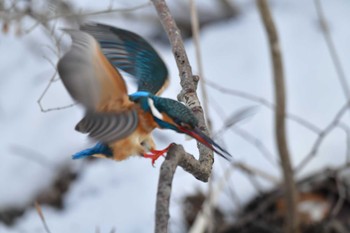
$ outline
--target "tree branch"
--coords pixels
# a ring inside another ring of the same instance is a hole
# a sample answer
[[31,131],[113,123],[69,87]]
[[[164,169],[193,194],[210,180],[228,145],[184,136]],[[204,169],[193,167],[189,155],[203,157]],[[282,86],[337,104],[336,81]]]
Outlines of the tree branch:
[[347,82],[347,78],[339,57],[339,56],[335,47],[335,45],[331,36],[325,14],[324,13],[322,5],[320,0],[314,0],[314,2],[316,9],[317,15],[319,19],[322,29],[323,34],[325,38],[329,52],[336,70],[339,82],[343,90],[344,96],[345,94],[346,101],[350,100],[350,90]]
[[[166,31],[170,41],[177,65],[179,70],[180,78],[180,83],[182,87],[182,90],[178,97],[179,100],[184,102],[193,112],[199,122],[199,127],[204,133],[208,135],[208,131],[204,119],[203,110],[201,106],[196,92],[197,86],[199,80],[198,76],[192,76],[192,72],[183,43],[180,32],[164,0],[152,0],[164,29]],[[213,151],[209,149],[201,143],[197,143],[200,154],[199,161],[194,160],[193,156],[188,156],[188,153],[180,162],[184,169],[192,174],[196,174],[195,177],[203,181],[207,181],[209,177],[214,159],[213,158]],[[200,177],[197,175],[202,174]]]
[[311,150],[295,169],[295,172],[298,173],[315,157],[321,144],[325,138],[335,127],[339,126],[339,123],[341,119],[346,112],[350,107],[350,101],[348,101],[338,112],[330,123],[319,133],[317,138],[314,143]]
[[[171,185],[176,166],[179,165],[198,179],[202,181],[207,182],[211,173],[212,167],[214,160],[213,155],[213,151],[198,142],[197,146],[199,150],[199,160],[197,160],[191,155],[185,152],[181,146],[175,146],[174,152],[170,151],[167,156],[167,158],[162,165],[162,170],[159,178],[159,182],[157,198],[156,217],[156,227],[155,232],[167,232],[168,221],[169,217],[169,203],[171,192]],[[179,70],[180,82],[182,90],[178,97],[179,100],[184,102],[193,112],[199,122],[199,127],[204,133],[208,135],[208,132],[205,121],[202,108],[196,92],[199,77],[193,75],[179,30],[164,0],[152,0],[153,3],[163,27],[167,34],[171,44],[173,53]]]
[[276,107],[275,116],[275,135],[283,172],[285,189],[286,189],[285,197],[287,209],[286,218],[286,233],[295,233],[299,232],[298,209],[297,211],[298,203],[298,192],[294,180],[286,136],[285,122],[286,102],[284,78],[282,59],[278,36],[268,4],[267,0],[257,0],[257,4],[269,41],[271,57],[272,57],[274,78],[275,96]]
[[203,69],[201,52],[200,39],[200,30],[197,11],[196,4],[195,0],[190,0],[191,19],[192,35],[192,39],[194,42],[195,51],[197,66],[199,77],[201,77],[202,81],[199,85],[201,90],[203,105],[204,113],[208,127],[209,131],[211,131],[211,126],[212,124],[209,116],[208,97],[207,91],[205,86],[204,73]]
[[168,226],[168,220],[170,215],[169,212],[169,204],[172,187],[172,183],[174,174],[178,164],[181,159],[185,153],[185,152],[182,146],[178,145],[179,146],[171,146],[169,150],[165,160],[162,164],[160,171],[158,187],[157,195],[156,210],[156,217],[155,232],[167,232]]

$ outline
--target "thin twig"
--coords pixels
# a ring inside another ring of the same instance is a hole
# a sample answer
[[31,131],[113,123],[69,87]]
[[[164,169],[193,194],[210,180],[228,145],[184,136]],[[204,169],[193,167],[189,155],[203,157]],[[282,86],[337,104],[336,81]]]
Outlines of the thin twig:
[[251,134],[247,131],[238,127],[237,127],[230,129],[238,135],[243,138],[257,148],[263,156],[271,165],[275,166],[280,163],[278,162],[275,161],[276,156],[272,154],[268,148],[264,145],[264,143],[252,134]]
[[[195,52],[197,65],[199,77],[200,78],[202,82],[199,82],[200,89],[201,91],[203,110],[205,118],[209,133],[212,133],[212,124],[211,120],[209,116],[208,97],[206,88],[203,83],[204,79],[204,74],[202,62],[200,42],[200,31],[197,10],[196,4],[195,0],[189,0],[190,5],[191,19],[192,34],[192,38],[194,42]],[[212,207],[208,208],[211,210],[206,213],[210,216],[208,220],[209,220],[209,233],[212,233],[214,225],[212,221],[210,221],[212,218]],[[212,190],[213,186],[212,179],[210,179],[209,182],[208,195],[210,196],[212,194]]]
[[[43,22],[48,22],[57,19],[61,18],[80,17],[86,17],[100,15],[113,13],[120,12],[128,12],[133,11],[144,8],[150,6],[150,2],[149,2],[133,7],[121,9],[110,9],[98,11],[84,12],[71,12],[63,14],[60,14],[45,18],[45,17],[46,16],[34,17],[37,21],[36,23],[35,23],[30,27],[26,30],[27,33],[31,31]],[[37,20],[37,18],[44,18],[44,19]]]
[[34,204],[37,212],[41,220],[45,230],[47,233],[51,233],[50,229],[49,228],[45,219],[45,217],[41,208],[40,204],[37,202],[34,203]]
[[338,54],[336,50],[335,45],[331,36],[326,18],[322,5],[320,0],[314,0],[314,2],[319,20],[321,25],[322,31],[326,41],[328,50],[329,50],[332,60],[336,70],[339,82],[343,90],[343,92],[346,98],[346,101],[350,100],[350,91],[346,76],[342,65]]
[[337,201],[331,212],[331,217],[336,217],[342,208],[346,199],[346,188],[340,179],[339,180],[338,174],[336,174],[335,181],[336,181],[336,185],[338,192],[338,196],[339,196]]
[[297,173],[301,171],[316,155],[320,146],[324,139],[338,124],[340,120],[350,106],[350,101],[344,105],[338,112],[329,125],[322,130],[319,134],[312,147],[311,150],[300,163],[297,167],[296,165],[295,172]]
[[297,207],[298,201],[298,193],[294,178],[286,136],[285,117],[286,101],[285,86],[281,49],[279,43],[278,35],[268,4],[267,0],[257,0],[257,4],[269,41],[270,52],[272,58],[274,79],[275,97],[276,106],[275,117],[275,135],[283,172],[285,189],[286,189],[285,197],[287,209],[286,214],[286,233],[296,233],[300,232],[299,225],[299,219]]
[[[246,141],[254,146],[262,154],[264,158],[268,161],[274,166],[276,165],[276,161],[273,159],[277,157],[276,156],[272,154],[262,141],[249,132],[240,128],[236,127],[230,127],[229,129],[236,134]],[[223,113],[225,112],[220,108],[219,102],[218,104],[215,100],[216,99],[212,99],[213,103],[212,107],[216,111],[223,122],[226,122],[226,118]],[[214,139],[218,137],[222,133],[218,133],[225,127],[223,125],[222,128],[217,131],[217,132],[213,134]],[[222,124],[225,125],[225,124],[226,123]]]
[[59,107],[49,108],[44,108],[42,104],[42,101],[45,96],[47,93],[49,89],[55,80],[56,74],[57,76],[57,71],[55,71],[53,75],[51,77],[47,85],[44,90],[40,96],[37,101],[38,106],[39,105],[41,112],[45,112],[44,113],[52,111],[65,109],[70,108],[76,105],[75,103],[68,105]]
[[201,81],[199,85],[201,91],[203,108],[205,117],[209,131],[211,132],[212,128],[212,124],[209,115],[208,96],[206,88],[204,84],[205,80],[201,54],[200,37],[200,31],[198,17],[196,4],[195,0],[190,0],[191,20],[192,32],[192,36],[194,43],[198,72]]
[[[188,233],[201,233],[205,232],[208,228],[210,229],[211,220],[212,216],[212,208],[217,205],[218,200],[221,193],[231,174],[234,170],[230,167],[229,168],[225,170],[224,174],[217,183],[218,184],[214,187],[213,188],[212,193],[209,194],[205,200],[202,206],[202,211],[198,213],[196,219],[191,228]],[[211,230],[215,230],[212,227]]]
[[280,180],[276,177],[272,175],[265,171],[253,167],[242,162],[236,162],[231,165],[235,167],[250,175],[252,175],[263,178],[268,181],[275,185],[279,185],[280,184]]
[[339,123],[338,126],[345,131],[346,135],[346,164],[350,164],[350,127],[347,125],[343,123]]
[[[262,105],[267,108],[273,110],[274,112],[276,108],[275,104],[274,104],[263,98],[256,96],[252,94],[237,90],[229,88],[223,87],[215,83],[208,80],[205,80],[206,84],[210,87],[215,89],[223,93],[231,95],[249,100]],[[290,113],[286,113],[286,117],[304,127],[317,134],[321,131],[321,129],[315,125],[303,118],[294,114]]]

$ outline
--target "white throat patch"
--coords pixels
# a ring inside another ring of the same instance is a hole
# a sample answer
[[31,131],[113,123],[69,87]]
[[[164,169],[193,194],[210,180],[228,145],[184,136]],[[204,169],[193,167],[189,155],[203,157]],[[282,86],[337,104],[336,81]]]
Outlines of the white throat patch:
[[153,99],[149,98],[148,99],[148,103],[150,107],[152,114],[156,117],[162,120],[163,120],[163,115],[158,111],[154,105],[154,103]]

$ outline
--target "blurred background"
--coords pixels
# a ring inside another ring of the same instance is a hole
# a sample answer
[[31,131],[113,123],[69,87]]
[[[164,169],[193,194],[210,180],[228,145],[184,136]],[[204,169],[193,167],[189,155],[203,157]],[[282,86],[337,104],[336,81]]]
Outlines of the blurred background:
[[[87,0],[72,1],[54,0],[0,0],[0,116],[0,232],[46,232],[34,203],[39,202],[51,232],[153,232],[156,192],[161,159],[152,167],[150,160],[135,156],[123,162],[100,159],[71,160],[71,154],[95,144],[73,129],[83,114],[83,109],[73,103],[57,75],[55,67],[58,60],[69,48],[70,40],[60,28],[77,28],[81,22],[96,21],[133,31],[146,38],[157,50],[166,62],[170,72],[170,84],[163,96],[176,99],[180,89],[178,71],[165,33],[150,2],[143,0],[103,0],[99,1]],[[213,138],[233,155],[235,163],[231,165],[217,156],[209,184],[198,181],[179,167],[175,174],[171,199],[169,232],[189,232],[205,201],[210,207],[210,216],[207,220],[206,232],[281,232],[285,207],[280,189],[282,180],[274,133],[274,93],[272,67],[267,38],[254,0],[221,0],[197,1],[194,9],[191,0],[166,1],[182,33],[194,75],[201,73],[203,87],[198,90],[202,102],[207,107],[206,111]],[[304,232],[350,232],[350,214],[349,171],[347,166],[350,160],[350,116],[349,111],[350,55],[350,2],[346,0],[295,1],[291,0],[270,0],[270,5],[279,35],[286,81],[287,109],[287,135],[291,158],[300,193],[299,211]],[[188,153],[198,156],[196,142],[169,131],[154,131],[158,149],[172,142],[183,144]],[[198,65],[191,21],[194,10],[197,11],[200,30],[199,37],[202,66],[202,72]],[[232,124],[239,113],[247,109],[253,109],[247,117],[236,124]],[[129,93],[136,89],[131,77],[127,77]]]

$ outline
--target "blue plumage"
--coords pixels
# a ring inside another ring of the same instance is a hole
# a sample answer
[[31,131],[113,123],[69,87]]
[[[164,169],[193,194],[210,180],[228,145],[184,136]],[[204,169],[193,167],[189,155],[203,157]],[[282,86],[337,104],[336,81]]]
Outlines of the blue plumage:
[[113,152],[112,151],[107,145],[99,143],[97,143],[94,147],[86,149],[77,153],[72,156],[73,159],[79,159],[89,157],[95,154],[102,154],[106,156],[107,157],[111,157],[113,156]]
[[[194,138],[223,157],[228,160],[231,155],[200,130],[198,126],[199,123],[197,118],[189,108],[180,102],[167,98],[156,96],[165,85],[168,78],[168,71],[163,61],[149,43],[135,33],[121,29],[101,24],[90,24],[81,26],[81,30],[86,32],[93,36],[98,42],[104,55],[115,68],[122,70],[137,78],[138,92],[129,95],[129,99],[139,105],[146,114],[151,113],[154,121],[159,128],[173,130],[177,132],[186,134]],[[108,146],[98,143],[92,148],[81,151],[73,156],[74,159],[87,157],[96,154],[102,154],[108,157],[112,156],[112,151]],[[151,152],[154,153],[151,157],[153,161],[167,150],[156,151],[152,149]],[[150,156],[146,154],[144,157]]]
[[166,65],[155,50],[148,42],[138,35],[129,31],[101,24],[87,24],[81,26],[81,30],[91,34],[99,43],[104,54],[113,65],[118,69],[120,69],[132,75],[137,79],[138,91],[145,91],[154,94],[158,93],[166,83],[168,78],[168,71]]

